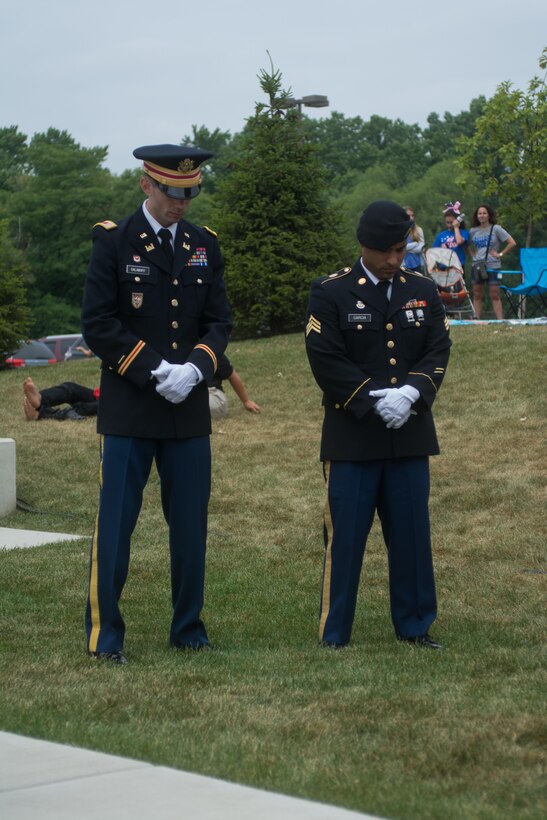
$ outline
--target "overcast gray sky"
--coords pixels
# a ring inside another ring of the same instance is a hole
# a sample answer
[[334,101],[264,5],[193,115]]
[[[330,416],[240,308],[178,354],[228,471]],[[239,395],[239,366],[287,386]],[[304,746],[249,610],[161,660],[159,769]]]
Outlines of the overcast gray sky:
[[2,92],[0,127],[16,125],[29,137],[52,126],[67,131],[83,146],[109,146],[107,165],[115,174],[138,165],[131,152],[137,145],[180,141],[193,124],[238,132],[262,95],[256,78],[261,68],[269,68],[267,49],[295,95],[322,94],[329,97],[330,109],[305,110],[313,117],[327,116],[331,110],[366,119],[375,114],[422,125],[431,111],[459,113],[479,94],[491,96],[499,83],[507,79],[523,90],[533,75],[541,73],[537,61],[547,41],[547,3],[543,0],[454,0],[450,3],[433,0],[200,0],[163,3],[149,0],[28,0],[3,6],[0,57]]

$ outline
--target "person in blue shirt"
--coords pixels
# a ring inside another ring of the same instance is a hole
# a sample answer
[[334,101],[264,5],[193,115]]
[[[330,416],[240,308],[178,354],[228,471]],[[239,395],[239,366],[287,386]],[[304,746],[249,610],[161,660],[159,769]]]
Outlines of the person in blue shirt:
[[455,251],[463,269],[465,265],[466,251],[469,240],[469,232],[465,229],[464,214],[460,212],[460,202],[452,203],[451,202],[446,204],[443,210],[446,229],[437,234],[433,243],[433,247],[451,249]]
[[403,262],[403,267],[411,271],[421,273],[422,271],[422,255],[425,245],[425,241],[423,229],[415,223],[415,217],[414,210],[409,206],[405,206],[405,210],[408,216],[414,223],[407,238],[406,251]]

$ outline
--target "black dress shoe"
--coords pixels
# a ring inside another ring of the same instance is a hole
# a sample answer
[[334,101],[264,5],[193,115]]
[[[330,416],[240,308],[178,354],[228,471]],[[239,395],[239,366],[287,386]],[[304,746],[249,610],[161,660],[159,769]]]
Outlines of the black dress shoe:
[[128,663],[128,661],[124,654],[120,651],[114,651],[112,652],[90,652],[89,654],[92,659],[97,660],[103,660],[108,661],[115,664],[124,665]]
[[437,642],[427,633],[420,636],[416,636],[408,638],[404,638],[400,637],[398,639],[403,642],[436,650],[444,650],[446,647]]

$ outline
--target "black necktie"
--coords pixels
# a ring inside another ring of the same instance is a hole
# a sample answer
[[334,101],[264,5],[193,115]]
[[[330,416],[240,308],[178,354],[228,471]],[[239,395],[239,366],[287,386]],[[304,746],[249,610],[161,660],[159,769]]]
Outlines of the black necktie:
[[161,246],[170,268],[172,267],[173,263],[173,251],[171,243],[172,235],[170,231],[166,228],[163,228],[158,231],[158,235],[161,240]]
[[387,307],[389,303],[388,294],[388,290],[391,284],[391,280],[382,280],[376,285],[378,292],[382,297],[386,307]]

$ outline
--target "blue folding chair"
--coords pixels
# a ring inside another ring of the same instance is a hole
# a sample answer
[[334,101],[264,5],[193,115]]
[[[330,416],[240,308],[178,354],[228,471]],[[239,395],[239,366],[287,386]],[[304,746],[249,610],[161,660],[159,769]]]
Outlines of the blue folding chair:
[[[526,314],[530,317],[534,317],[537,313],[542,316],[547,315],[547,248],[523,248],[520,252],[520,257],[522,281],[517,287],[499,286],[505,292],[510,312],[514,313],[517,318],[524,318]],[[514,271],[501,271],[502,274],[516,273]]]

